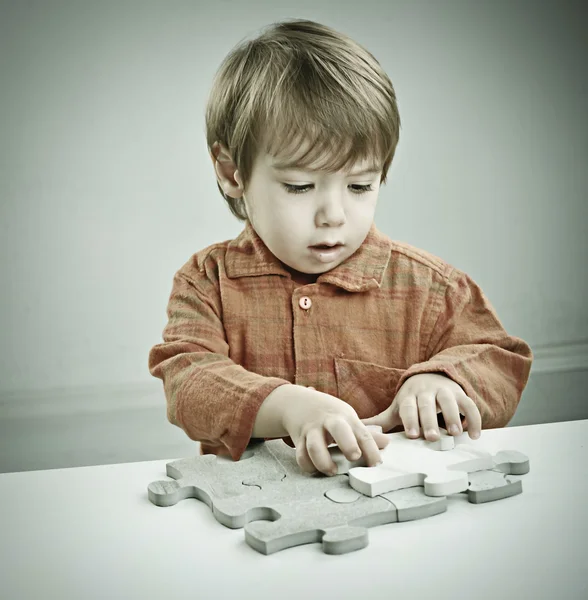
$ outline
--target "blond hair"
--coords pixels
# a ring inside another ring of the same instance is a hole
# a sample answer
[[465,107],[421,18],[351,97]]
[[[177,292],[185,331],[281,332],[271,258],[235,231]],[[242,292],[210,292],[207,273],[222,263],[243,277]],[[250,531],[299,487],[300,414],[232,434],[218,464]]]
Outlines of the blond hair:
[[[206,134],[209,153],[216,141],[227,148],[240,174],[245,188],[250,180],[255,159],[260,151],[279,157],[284,157],[284,163],[302,168],[311,167],[331,172],[351,168],[357,161],[365,160],[381,173],[381,183],[385,183],[399,138],[400,120],[393,85],[381,66],[371,53],[347,36],[317,22],[297,19],[272,24],[256,39],[240,43],[227,56],[216,73],[206,107]],[[240,220],[247,220],[243,199],[228,197],[217,182],[220,193],[227,202],[232,213]],[[309,151],[298,158],[294,156],[304,142],[310,142]]]

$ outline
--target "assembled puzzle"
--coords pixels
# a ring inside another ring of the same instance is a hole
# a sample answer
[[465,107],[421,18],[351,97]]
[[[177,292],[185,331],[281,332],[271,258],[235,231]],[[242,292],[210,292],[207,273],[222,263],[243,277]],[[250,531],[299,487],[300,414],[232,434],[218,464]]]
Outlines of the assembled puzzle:
[[148,486],[149,500],[157,506],[170,506],[185,498],[196,498],[206,503],[220,523],[231,528],[244,528],[246,542],[258,552],[269,554],[298,545],[321,542],[324,553],[342,554],[368,546],[368,528],[378,525],[426,518],[447,511],[447,495],[466,492],[469,502],[482,503],[506,498],[522,493],[522,481],[509,476],[526,474],[529,470],[529,459],[519,452],[507,451],[493,455],[465,442],[467,434],[454,438],[443,432],[438,442],[408,439],[404,433],[388,434],[391,443],[382,451],[383,463],[375,467],[364,467],[360,461],[349,463],[335,446],[329,449],[338,469],[336,476],[303,473],[296,463],[295,450],[280,440],[252,443],[239,462],[212,455],[197,456],[167,463],[167,475],[173,480],[155,481]]

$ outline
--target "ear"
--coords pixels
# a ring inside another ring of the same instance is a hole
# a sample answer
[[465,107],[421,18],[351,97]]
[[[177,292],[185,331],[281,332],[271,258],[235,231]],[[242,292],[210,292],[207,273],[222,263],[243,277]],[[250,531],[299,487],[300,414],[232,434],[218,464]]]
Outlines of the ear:
[[219,142],[215,142],[211,149],[210,154],[215,170],[218,183],[226,195],[235,198],[239,198],[243,196],[244,191],[242,179],[230,154],[226,147]]

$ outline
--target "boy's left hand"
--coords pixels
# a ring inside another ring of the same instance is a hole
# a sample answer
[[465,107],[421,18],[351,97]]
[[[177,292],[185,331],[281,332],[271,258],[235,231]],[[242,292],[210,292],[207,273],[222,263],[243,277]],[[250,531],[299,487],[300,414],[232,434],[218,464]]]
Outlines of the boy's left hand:
[[[413,438],[419,438],[422,427],[426,440],[433,441],[440,438],[437,416],[437,413],[442,412],[448,433],[452,435],[459,435],[467,428],[470,438],[475,439],[479,438],[481,431],[481,416],[475,404],[465,393],[461,386],[448,377],[438,373],[416,374],[406,380],[399,390],[390,407],[378,415],[361,421],[367,425],[380,425],[385,433],[398,425],[403,425],[407,436]],[[460,414],[465,416],[463,429]]]

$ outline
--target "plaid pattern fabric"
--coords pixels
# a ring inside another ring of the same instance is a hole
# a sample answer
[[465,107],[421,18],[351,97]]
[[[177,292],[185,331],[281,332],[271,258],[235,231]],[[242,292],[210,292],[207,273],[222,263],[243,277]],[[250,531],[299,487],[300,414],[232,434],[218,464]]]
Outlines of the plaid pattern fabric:
[[149,373],[163,380],[169,421],[182,428],[191,439],[201,441],[203,452],[230,454],[236,461],[248,445],[258,408],[275,387],[288,383],[310,386],[350,403],[361,418],[373,416],[387,408],[406,379],[418,373],[441,372],[453,379],[479,407],[484,428],[503,427],[513,416],[529,376],[533,357],[530,348],[523,340],[508,335],[481,289],[469,276],[435,256],[404,243],[393,241],[373,227],[361,247],[345,262],[319,277],[315,284],[299,285],[246,222],[243,232],[234,240],[217,243],[195,254],[174,276],[163,340],[149,351]]

